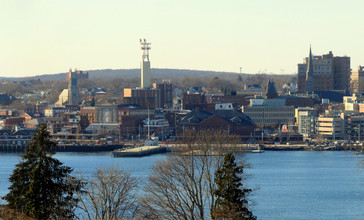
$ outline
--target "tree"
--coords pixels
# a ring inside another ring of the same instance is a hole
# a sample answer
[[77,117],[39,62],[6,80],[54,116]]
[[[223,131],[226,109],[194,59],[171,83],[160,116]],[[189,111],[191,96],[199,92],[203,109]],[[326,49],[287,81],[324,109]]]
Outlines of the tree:
[[225,154],[224,161],[222,167],[215,172],[215,183],[217,184],[217,188],[214,192],[217,198],[216,202],[216,206],[214,210],[214,215],[216,219],[247,219],[245,220],[257,219],[248,208],[248,202],[247,197],[251,191],[250,189],[243,188],[242,180],[241,176],[243,173],[243,166],[238,166],[235,161],[235,157],[232,153]]
[[11,182],[10,191],[4,198],[8,203],[9,207],[25,214],[30,217],[38,219],[59,218],[71,218],[75,217],[74,208],[77,204],[78,200],[75,196],[75,192],[79,191],[81,185],[79,180],[69,175],[72,171],[72,168],[65,166],[58,160],[52,157],[51,148],[57,144],[51,141],[45,125],[41,125],[29,144],[29,148],[25,150],[25,154],[22,156],[22,160],[15,168],[9,180]]
[[184,144],[177,146],[175,151],[168,155],[167,159],[163,161],[159,161],[153,168],[145,188],[145,193],[140,202],[141,207],[140,212],[138,217],[148,219],[205,219],[210,217],[213,219],[213,211],[216,201],[216,197],[214,193],[216,186],[214,182],[214,172],[221,167],[223,159],[223,151],[230,147],[234,147],[238,140],[236,137],[227,135],[227,131],[215,130],[195,131],[187,130],[181,138]]
[[129,173],[121,169],[114,168],[104,169],[99,167],[93,175],[85,179],[84,178],[83,192],[78,194],[80,201],[80,207],[85,213],[87,219],[111,219],[132,218],[137,210],[137,187],[138,183],[136,178],[132,177]]

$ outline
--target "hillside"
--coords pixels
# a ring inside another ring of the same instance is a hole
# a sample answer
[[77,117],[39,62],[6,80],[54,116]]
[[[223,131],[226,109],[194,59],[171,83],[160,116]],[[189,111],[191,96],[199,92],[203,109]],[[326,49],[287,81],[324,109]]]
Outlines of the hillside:
[[[154,68],[150,71],[153,78],[176,78],[190,76],[198,77],[207,76],[235,75],[238,73],[227,72],[205,71],[198,70],[176,69],[160,69]],[[89,72],[90,79],[98,79],[102,78],[106,79],[119,78],[131,78],[140,77],[140,69],[103,69],[101,70],[84,70]],[[58,74],[53,74],[37,75],[32,77],[20,78],[8,78],[6,77],[0,78],[5,80],[8,79],[24,79],[29,80],[33,79],[50,80],[62,80],[66,79],[66,73],[56,73]]]

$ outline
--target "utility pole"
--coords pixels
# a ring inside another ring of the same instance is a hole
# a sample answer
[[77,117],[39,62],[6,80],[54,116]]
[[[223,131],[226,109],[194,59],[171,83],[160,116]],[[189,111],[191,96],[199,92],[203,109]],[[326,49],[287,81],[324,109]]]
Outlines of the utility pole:
[[333,118],[333,139],[335,142],[335,118]]
[[361,133],[361,120],[359,123],[359,132],[358,139],[360,143]]
[[149,111],[149,107],[148,110],[148,125],[147,123],[148,128],[147,126],[148,132],[148,140],[150,140],[150,120]]

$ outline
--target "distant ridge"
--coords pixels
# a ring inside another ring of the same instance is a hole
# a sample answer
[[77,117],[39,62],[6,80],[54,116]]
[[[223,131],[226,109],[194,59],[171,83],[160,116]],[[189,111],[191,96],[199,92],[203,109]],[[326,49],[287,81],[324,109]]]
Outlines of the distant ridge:
[[[151,71],[152,78],[174,78],[190,76],[198,77],[201,76],[215,76],[237,74],[232,72],[210,71],[197,70],[179,69],[166,69],[152,68]],[[140,77],[140,69],[103,69],[99,70],[83,70],[89,72],[89,79],[98,79],[105,78],[109,79],[116,78],[133,78]],[[38,75],[30,77],[0,77],[0,80],[29,80],[33,79],[50,80],[66,80],[66,73],[57,73],[55,74],[50,74]]]

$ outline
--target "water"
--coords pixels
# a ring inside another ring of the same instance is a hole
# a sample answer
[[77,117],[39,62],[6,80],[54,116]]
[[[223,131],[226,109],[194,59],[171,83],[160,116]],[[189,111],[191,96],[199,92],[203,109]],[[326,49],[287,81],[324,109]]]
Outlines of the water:
[[[251,208],[258,219],[364,219],[364,168],[358,168],[363,157],[351,152],[307,152],[301,151],[291,152],[274,152],[266,151],[261,154],[246,154],[245,159],[250,163],[252,168],[246,170],[249,175],[248,182],[249,187],[257,189],[250,198],[254,204]],[[54,156],[66,165],[75,168],[74,172],[91,173],[98,167],[106,167],[113,166],[120,167],[131,172],[135,177],[146,178],[155,162],[164,159],[166,155],[156,155],[140,158],[112,158],[109,153],[58,153]],[[12,153],[0,153],[0,196],[6,195],[9,185],[8,178],[14,167],[20,160],[20,154]]]

